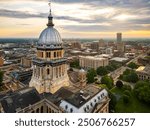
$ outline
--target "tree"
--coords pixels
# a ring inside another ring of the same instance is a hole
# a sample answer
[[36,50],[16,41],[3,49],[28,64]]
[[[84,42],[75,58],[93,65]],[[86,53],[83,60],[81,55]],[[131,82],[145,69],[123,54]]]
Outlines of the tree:
[[97,75],[95,70],[94,69],[90,69],[89,71],[88,69],[87,75],[87,79],[88,83],[94,83],[95,81],[95,79],[94,79],[96,75]]
[[112,67],[114,66],[109,65],[105,67],[107,68],[106,69],[111,72],[112,71],[114,71],[116,69]]
[[131,97],[131,92],[129,90],[125,90],[124,93],[124,95],[126,95],[130,97]]
[[3,78],[3,73],[0,69],[0,86],[2,86]]
[[113,79],[109,76],[106,75],[102,77],[101,82],[101,83],[106,85],[108,88],[109,89],[111,89],[113,87],[114,83]]
[[120,76],[120,80],[121,78],[123,81],[135,83],[139,80],[138,76],[134,70],[130,70],[128,69],[125,71],[124,72],[122,76]]
[[126,104],[128,104],[130,100],[129,101],[129,96],[125,95],[123,95],[123,102]]
[[134,90],[134,92],[137,98],[141,101],[143,101],[149,104],[150,104],[150,82],[148,81],[149,82],[144,81],[140,81],[136,83]]
[[120,80],[116,82],[116,86],[119,88],[122,88],[123,86],[122,80],[121,82]]
[[109,110],[110,112],[114,112],[116,104],[117,104],[117,101],[115,95],[109,91],[108,90],[109,94],[109,98],[111,99],[109,105]]
[[123,75],[129,75],[131,71],[132,70],[126,69],[123,73]]
[[124,84],[124,87],[123,85],[124,90],[128,90],[131,91],[132,89],[130,85]]
[[101,76],[103,76],[107,74],[108,74],[108,70],[104,67],[98,67],[97,70],[97,74]]
[[79,61],[80,60],[76,60],[70,63],[70,67],[75,68],[80,68]]
[[133,69],[137,69],[138,67],[138,65],[133,62],[130,62],[128,65],[129,68]]
[[131,72],[128,77],[128,81],[134,83],[135,83],[139,80],[138,76],[135,72]]

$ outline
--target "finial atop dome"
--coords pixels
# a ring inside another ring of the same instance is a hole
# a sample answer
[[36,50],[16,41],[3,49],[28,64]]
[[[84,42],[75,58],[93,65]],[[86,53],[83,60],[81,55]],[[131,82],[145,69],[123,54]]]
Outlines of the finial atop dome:
[[52,13],[51,8],[51,0],[49,0],[49,3],[48,4],[50,8],[48,19],[48,23],[47,26],[49,27],[53,27],[53,25],[54,27],[52,14],[51,11]]

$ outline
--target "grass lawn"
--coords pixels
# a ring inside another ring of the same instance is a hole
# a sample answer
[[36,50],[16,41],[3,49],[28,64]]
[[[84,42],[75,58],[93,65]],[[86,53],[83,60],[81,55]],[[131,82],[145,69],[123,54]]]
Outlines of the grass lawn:
[[130,102],[127,104],[124,103],[122,97],[124,90],[125,89],[120,89],[116,87],[117,88],[114,88],[110,91],[117,96],[118,96],[121,98],[117,98],[117,103],[115,107],[115,112],[120,113],[150,113],[150,105],[148,106],[147,104],[143,103],[137,99],[132,91],[131,92]]

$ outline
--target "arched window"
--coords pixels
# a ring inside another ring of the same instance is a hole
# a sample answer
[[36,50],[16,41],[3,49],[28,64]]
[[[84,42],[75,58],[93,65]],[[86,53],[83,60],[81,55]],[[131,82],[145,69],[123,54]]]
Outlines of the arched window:
[[43,106],[41,108],[41,113],[44,113]]
[[41,52],[41,56],[43,59],[43,52]]
[[91,107],[93,107],[93,103],[90,103]]
[[70,110],[71,114],[73,111],[72,107]]
[[56,58],[56,52],[54,52],[54,58]]
[[68,109],[68,105],[66,105],[65,107],[66,111]]
[[47,70],[47,75],[51,74],[50,73],[49,67]]
[[49,52],[49,59],[51,56],[51,52]]
[[40,108],[36,109],[36,113],[39,113],[39,109]]

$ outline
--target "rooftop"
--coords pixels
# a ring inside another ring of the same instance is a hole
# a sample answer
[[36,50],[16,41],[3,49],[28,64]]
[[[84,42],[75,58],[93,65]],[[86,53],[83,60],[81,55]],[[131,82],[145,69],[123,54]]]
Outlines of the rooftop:
[[110,60],[112,61],[123,62],[128,60],[128,58],[116,57],[115,57]]
[[65,100],[78,108],[80,108],[82,106],[88,101],[101,91],[103,90],[103,89],[95,87],[92,85],[90,86],[89,86],[83,89],[78,91],[70,96],[69,96],[65,99],[63,100]]
[[150,66],[149,65],[147,66],[141,66],[135,71],[145,73],[149,75],[150,75]]
[[21,89],[14,92],[10,92],[8,93],[2,98],[0,100],[1,103],[4,111],[6,113],[13,113],[17,112],[17,111],[34,104],[41,100],[41,98],[39,94],[35,88],[23,88],[25,89]]
[[102,57],[98,56],[100,57],[96,56],[79,56],[82,58],[94,60],[105,60],[107,58],[104,58],[101,56]]

